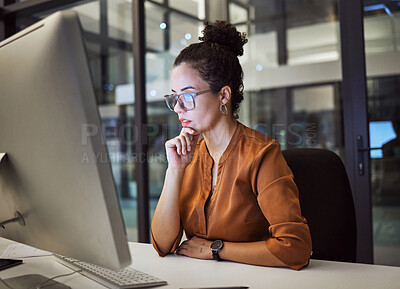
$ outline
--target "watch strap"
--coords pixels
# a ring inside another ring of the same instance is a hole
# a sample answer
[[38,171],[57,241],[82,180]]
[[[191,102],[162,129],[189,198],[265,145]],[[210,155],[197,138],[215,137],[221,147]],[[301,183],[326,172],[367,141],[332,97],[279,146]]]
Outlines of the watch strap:
[[218,253],[219,253],[219,250],[212,250],[213,259],[218,261],[222,260],[221,259]]

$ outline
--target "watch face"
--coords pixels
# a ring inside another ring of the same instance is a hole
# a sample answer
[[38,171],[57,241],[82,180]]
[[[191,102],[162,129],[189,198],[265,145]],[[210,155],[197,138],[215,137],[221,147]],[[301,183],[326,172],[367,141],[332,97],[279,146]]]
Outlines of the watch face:
[[223,244],[221,240],[217,240],[213,242],[211,246],[211,249],[218,249],[222,248],[222,247]]

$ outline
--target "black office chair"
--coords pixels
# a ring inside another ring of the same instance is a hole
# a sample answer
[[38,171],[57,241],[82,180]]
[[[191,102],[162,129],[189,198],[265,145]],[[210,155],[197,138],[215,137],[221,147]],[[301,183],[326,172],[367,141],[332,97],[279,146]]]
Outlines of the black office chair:
[[350,262],[356,262],[356,224],[355,211],[350,184],[348,178],[345,168],[340,158],[334,153],[328,150],[322,149],[301,148],[297,149],[289,149],[282,152],[286,160],[294,175],[294,179],[299,189],[299,198],[303,216],[307,219],[311,234],[313,247],[313,253],[312,258],[315,259]]

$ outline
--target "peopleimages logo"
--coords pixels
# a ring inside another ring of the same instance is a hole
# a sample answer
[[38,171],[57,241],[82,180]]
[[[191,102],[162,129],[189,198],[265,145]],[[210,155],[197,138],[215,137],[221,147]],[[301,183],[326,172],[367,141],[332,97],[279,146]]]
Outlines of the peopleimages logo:
[[[136,124],[130,123],[121,123],[117,125],[103,124],[101,128],[94,124],[82,124],[81,135],[82,146],[88,146],[91,142],[92,138],[99,138],[102,131],[106,138],[100,138],[102,145],[107,145],[109,152],[105,155],[100,153],[90,155],[85,152],[82,158],[82,162],[116,162],[120,163],[139,162],[145,161],[152,162],[166,162],[164,143],[168,140],[177,136],[180,132],[182,128],[180,124],[142,124],[141,128],[144,133],[145,137],[141,138],[142,143],[149,148],[148,153],[144,154],[129,153],[139,140],[139,128]],[[291,147],[311,147],[319,144],[318,135],[318,127],[316,123],[308,123],[301,122],[288,124],[278,123],[269,124],[259,123],[252,127],[256,130],[252,133],[259,134],[255,131],[263,133],[267,142],[270,137],[276,139],[284,148]],[[228,132],[219,132],[218,135],[212,136],[217,142],[222,141]],[[121,153],[121,147],[131,148]]]
[[122,164],[131,163],[145,162],[152,163],[166,163],[167,161],[165,154],[159,153],[151,153],[147,154],[141,153],[142,154],[132,153],[108,153],[104,154],[100,153],[92,154],[87,153],[83,153],[82,163],[89,163],[93,162],[98,163],[118,163]]
[[318,144],[318,127],[316,123],[308,123],[301,122],[297,123],[292,123],[288,124],[280,123],[267,124],[261,123],[256,124],[253,128],[258,131],[276,140],[283,145],[290,147],[307,147],[314,146]]
[[[124,123],[117,126],[109,124],[102,124],[102,130],[106,137],[106,142],[110,131],[112,134],[112,138],[117,139],[121,144],[129,146],[130,145],[134,145],[138,142],[139,130],[138,126],[132,123]],[[165,124],[160,125],[156,124],[142,124],[141,129],[146,132],[147,138],[143,139],[146,143],[148,138],[155,137],[160,135],[168,135],[167,130],[172,126]],[[94,124],[82,124],[81,128],[82,136],[82,145],[84,146],[88,145],[91,137],[100,137],[100,130],[98,126]],[[102,144],[105,144],[103,137],[102,139]]]

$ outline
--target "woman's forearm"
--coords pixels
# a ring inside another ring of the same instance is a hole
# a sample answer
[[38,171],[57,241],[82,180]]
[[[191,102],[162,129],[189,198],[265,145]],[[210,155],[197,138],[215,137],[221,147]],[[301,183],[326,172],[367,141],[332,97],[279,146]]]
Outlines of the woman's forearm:
[[152,220],[152,234],[160,250],[164,253],[168,253],[175,241],[181,229],[180,221],[179,202],[180,189],[183,177],[184,170],[177,170],[167,169],[163,189]]
[[308,242],[295,239],[289,240],[279,240],[275,238],[271,238],[266,241],[262,241],[246,243],[225,242],[219,256],[223,259],[244,263],[264,266],[285,267],[289,267],[296,270],[299,270],[308,265],[311,254],[311,246]]
[[[272,254],[267,247],[265,241],[258,241],[256,242],[237,243],[235,242],[224,242],[224,245],[222,249],[219,253],[220,258],[224,260],[263,266],[286,267],[288,266]],[[177,250],[177,253],[194,258],[205,259],[213,259],[211,248],[212,241],[194,236],[194,237],[182,243]]]
[[259,241],[257,242],[244,243],[224,242],[224,246],[219,254],[222,260],[226,260],[255,265],[267,266],[280,267],[287,267],[287,265],[281,261],[270,252],[267,247],[264,241]]

